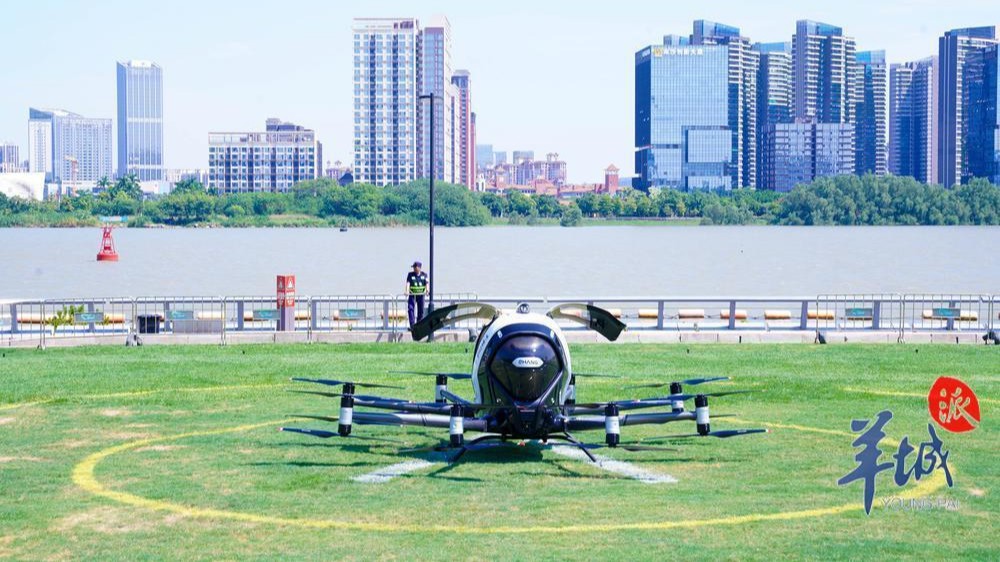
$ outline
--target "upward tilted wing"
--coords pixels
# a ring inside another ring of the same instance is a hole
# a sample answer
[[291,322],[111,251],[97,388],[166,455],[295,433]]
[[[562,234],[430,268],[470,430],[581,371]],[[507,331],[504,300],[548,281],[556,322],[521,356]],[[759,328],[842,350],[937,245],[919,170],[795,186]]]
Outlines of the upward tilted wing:
[[547,314],[551,318],[571,321],[584,325],[600,334],[610,341],[615,341],[627,326],[604,309],[583,303],[567,303],[554,306]]
[[477,302],[462,302],[435,310],[414,325],[412,331],[413,340],[422,340],[441,328],[465,320],[478,318],[485,320],[491,320],[498,314],[498,310],[491,305]]

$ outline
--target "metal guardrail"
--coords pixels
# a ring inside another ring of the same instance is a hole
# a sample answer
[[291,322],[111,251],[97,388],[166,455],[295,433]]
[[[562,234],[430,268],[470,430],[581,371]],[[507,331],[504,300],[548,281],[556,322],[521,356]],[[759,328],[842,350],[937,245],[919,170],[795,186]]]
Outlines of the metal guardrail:
[[[474,293],[436,294],[436,307],[478,299],[510,312],[523,302],[535,310],[545,310],[560,303],[583,302],[606,308],[633,330],[668,331],[835,331],[873,331],[897,333],[901,342],[907,333],[1000,331],[1000,295],[958,294],[830,294],[807,297],[603,297],[599,298],[503,297],[478,298]],[[51,339],[116,337],[129,338],[166,334],[217,338],[225,344],[227,334],[278,332],[276,298],[267,296],[221,297],[193,297],[83,298],[7,301],[0,305],[0,342],[37,342],[41,346]],[[408,329],[406,296],[381,294],[300,297],[296,303],[294,331],[308,334],[344,331],[403,333]],[[478,330],[483,322],[469,319],[455,328]],[[565,323],[566,330],[582,330],[577,324]]]

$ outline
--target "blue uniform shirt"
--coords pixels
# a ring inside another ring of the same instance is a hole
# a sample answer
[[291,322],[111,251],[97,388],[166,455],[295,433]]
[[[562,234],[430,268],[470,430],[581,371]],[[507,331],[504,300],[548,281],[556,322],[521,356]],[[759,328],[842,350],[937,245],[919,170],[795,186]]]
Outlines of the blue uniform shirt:
[[417,273],[410,271],[407,275],[406,282],[410,295],[423,295],[427,292],[428,279],[427,274],[424,272]]

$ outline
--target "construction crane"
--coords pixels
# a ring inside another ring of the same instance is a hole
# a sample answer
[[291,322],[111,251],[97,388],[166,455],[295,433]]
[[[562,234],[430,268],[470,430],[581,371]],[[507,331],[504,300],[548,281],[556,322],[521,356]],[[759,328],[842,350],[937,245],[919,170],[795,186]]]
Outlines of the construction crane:
[[[79,161],[76,157],[71,155],[67,155],[64,159],[69,162],[71,167],[70,180],[70,190],[75,194],[77,183],[77,178],[79,165]],[[62,195],[60,192],[60,196]]]

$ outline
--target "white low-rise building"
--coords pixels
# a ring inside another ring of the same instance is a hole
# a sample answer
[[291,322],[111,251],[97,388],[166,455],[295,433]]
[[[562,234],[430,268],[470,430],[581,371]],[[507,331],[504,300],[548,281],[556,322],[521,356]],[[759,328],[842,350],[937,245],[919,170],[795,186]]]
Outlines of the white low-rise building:
[[0,173],[0,192],[9,198],[17,198],[40,201],[44,199],[45,195],[45,172],[24,172],[22,173]]

